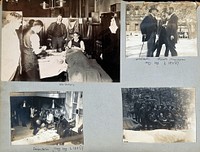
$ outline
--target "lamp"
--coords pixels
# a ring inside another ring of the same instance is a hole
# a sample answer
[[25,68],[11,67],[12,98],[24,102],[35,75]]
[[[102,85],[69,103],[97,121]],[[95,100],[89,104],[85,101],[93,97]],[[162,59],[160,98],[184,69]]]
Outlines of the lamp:
[[66,3],[66,1],[64,0],[49,0],[49,4],[48,4],[44,1],[39,5],[41,5],[43,9],[49,9],[62,8],[64,3]]
[[18,3],[18,0],[4,0],[8,3]]
[[55,107],[55,104],[53,99],[52,101],[52,109],[56,108]]

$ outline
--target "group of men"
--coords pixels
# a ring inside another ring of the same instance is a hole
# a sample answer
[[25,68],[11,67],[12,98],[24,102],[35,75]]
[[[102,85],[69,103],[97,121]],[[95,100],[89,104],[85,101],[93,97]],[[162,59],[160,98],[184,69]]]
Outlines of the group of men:
[[173,7],[169,7],[169,11],[165,10],[162,12],[160,14],[161,17],[159,21],[158,17],[159,11],[157,8],[153,7],[149,9],[149,14],[146,16],[145,16],[140,25],[140,27],[142,35],[142,40],[143,42],[147,41],[147,57],[153,57],[154,55],[155,50],[157,50],[156,55],[154,56],[158,57],[160,56],[160,52],[163,44],[165,44],[166,49],[164,55],[165,56],[167,57],[169,54],[169,50],[171,54],[171,56],[177,56],[176,45],[178,38],[178,32],[177,34],[178,28],[178,18],[174,11],[174,9]]
[[70,132],[70,128],[73,128],[73,126],[68,122],[64,116],[64,111],[61,109],[43,109],[42,107],[40,111],[37,110],[37,108],[33,108],[33,117],[31,117],[31,129],[33,129],[33,135],[36,135],[38,132],[42,127],[46,127],[48,129],[53,128],[51,127],[55,128],[60,136],[60,137],[64,137],[69,136]]
[[169,129],[169,130],[173,128],[176,129],[182,129],[186,127],[185,123],[187,118],[186,115],[184,108],[181,108],[170,105],[158,104],[157,103],[156,99],[152,99],[149,97],[147,97],[143,99],[139,99],[135,101],[134,106],[130,109],[129,114],[132,114],[128,116],[130,116],[143,126],[142,127],[141,129],[145,130],[156,129]]
[[74,119],[68,120],[65,117],[65,112],[64,108],[53,108],[55,109],[49,108],[50,109],[39,108],[35,106],[31,105],[25,101],[23,101],[16,109],[12,109],[11,122],[11,127],[19,126],[21,123],[22,127],[27,127],[28,125],[26,125],[30,123],[30,128],[32,131],[33,129],[33,135],[36,135],[39,131],[40,129],[45,127],[46,129],[55,128],[62,139],[63,136],[64,137],[69,136],[73,133],[72,128],[73,128],[75,124],[75,120]]

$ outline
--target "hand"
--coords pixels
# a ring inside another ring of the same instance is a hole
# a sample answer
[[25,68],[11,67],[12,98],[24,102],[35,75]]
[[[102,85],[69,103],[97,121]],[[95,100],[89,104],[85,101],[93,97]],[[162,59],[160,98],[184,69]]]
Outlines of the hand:
[[146,34],[143,34],[143,38],[146,39]]
[[156,34],[155,43],[159,38],[160,37]]
[[142,37],[142,42],[147,41],[146,36],[146,34],[143,34]]
[[47,48],[47,46],[42,46],[41,48],[42,50],[46,50]]
[[174,36],[172,34],[170,37],[171,40],[174,40]]
[[76,46],[74,46],[71,48],[78,50],[80,50],[80,48]]

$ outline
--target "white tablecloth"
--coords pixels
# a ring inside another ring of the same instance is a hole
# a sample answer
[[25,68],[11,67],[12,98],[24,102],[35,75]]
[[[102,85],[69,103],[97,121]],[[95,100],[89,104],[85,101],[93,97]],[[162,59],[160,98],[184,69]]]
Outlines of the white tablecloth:
[[46,51],[50,54],[48,56],[42,57],[42,58],[38,60],[39,64],[40,73],[40,77],[41,79],[51,77],[56,76],[63,72],[67,70],[68,65],[65,62],[65,58],[66,52],[61,52],[61,53],[50,51],[52,50],[48,50]]

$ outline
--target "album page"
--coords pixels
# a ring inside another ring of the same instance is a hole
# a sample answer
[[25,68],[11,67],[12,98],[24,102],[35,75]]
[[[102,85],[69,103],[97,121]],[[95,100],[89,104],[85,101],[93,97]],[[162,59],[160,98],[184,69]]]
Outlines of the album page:
[[167,151],[196,152],[200,149],[199,119],[200,115],[200,45],[199,41],[200,33],[200,10],[198,2],[186,1],[168,1],[164,2],[113,0],[51,0],[47,1],[37,0],[0,0],[1,5],[0,10],[1,42],[0,67],[0,151],[15,152],[108,152],[112,151],[117,152],[163,152]]

